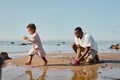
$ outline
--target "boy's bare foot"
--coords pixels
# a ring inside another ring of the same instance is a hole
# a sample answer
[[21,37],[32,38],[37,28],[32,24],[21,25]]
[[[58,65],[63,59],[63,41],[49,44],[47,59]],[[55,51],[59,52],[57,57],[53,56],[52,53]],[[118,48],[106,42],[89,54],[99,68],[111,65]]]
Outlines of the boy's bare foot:
[[27,62],[26,61],[25,65],[31,65],[31,63]]

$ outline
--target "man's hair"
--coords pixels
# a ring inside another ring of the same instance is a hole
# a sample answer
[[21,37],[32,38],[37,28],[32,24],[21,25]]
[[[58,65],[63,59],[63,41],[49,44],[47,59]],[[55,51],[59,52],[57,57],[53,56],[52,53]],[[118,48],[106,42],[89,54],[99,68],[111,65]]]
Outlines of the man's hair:
[[81,27],[77,27],[73,30],[76,31],[83,32]]
[[36,30],[36,27],[34,23],[29,23],[31,24],[28,24],[27,28],[30,28]]

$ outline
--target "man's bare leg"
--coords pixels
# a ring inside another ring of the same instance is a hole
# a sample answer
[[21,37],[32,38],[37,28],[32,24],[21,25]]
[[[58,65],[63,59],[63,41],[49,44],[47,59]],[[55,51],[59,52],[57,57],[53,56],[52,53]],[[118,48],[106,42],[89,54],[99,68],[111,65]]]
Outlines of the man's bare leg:
[[76,54],[77,52],[77,46],[74,42],[72,45],[72,49],[73,49]]

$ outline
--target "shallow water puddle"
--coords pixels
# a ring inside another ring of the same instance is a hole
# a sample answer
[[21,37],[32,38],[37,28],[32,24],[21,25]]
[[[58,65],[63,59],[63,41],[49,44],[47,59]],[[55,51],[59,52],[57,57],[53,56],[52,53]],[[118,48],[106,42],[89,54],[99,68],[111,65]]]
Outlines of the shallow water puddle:
[[120,73],[119,75],[120,71],[120,68],[111,68],[108,67],[104,68],[99,68],[98,73],[98,80],[120,80]]
[[105,67],[107,68],[101,68],[97,69],[99,68],[92,66],[67,66],[65,67],[67,68],[63,68],[66,66],[41,66],[37,67],[26,66],[22,67],[24,66],[17,66],[9,65],[3,68],[2,69],[2,80],[115,80],[120,79],[119,72],[120,74],[120,69],[118,68],[112,68],[112,69]]

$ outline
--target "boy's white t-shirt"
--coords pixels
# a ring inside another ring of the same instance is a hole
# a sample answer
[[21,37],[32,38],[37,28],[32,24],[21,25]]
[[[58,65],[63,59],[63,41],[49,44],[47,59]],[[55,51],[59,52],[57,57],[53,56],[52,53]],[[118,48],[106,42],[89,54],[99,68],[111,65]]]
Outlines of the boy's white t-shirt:
[[34,49],[38,49],[42,48],[42,44],[39,36],[37,32],[33,33],[35,34],[32,34],[30,39],[32,42],[32,46]]
[[95,49],[93,50],[98,51],[97,45],[95,41],[91,35],[84,33],[83,32],[83,36],[82,39],[78,38],[75,36],[75,44],[78,45],[79,43],[80,46],[85,48],[86,47],[90,47],[90,49]]
[[46,54],[42,46],[41,40],[37,32],[33,33],[35,34],[32,34],[30,39],[32,42],[32,47],[29,52],[28,54],[31,55],[37,54],[39,56],[44,57]]

